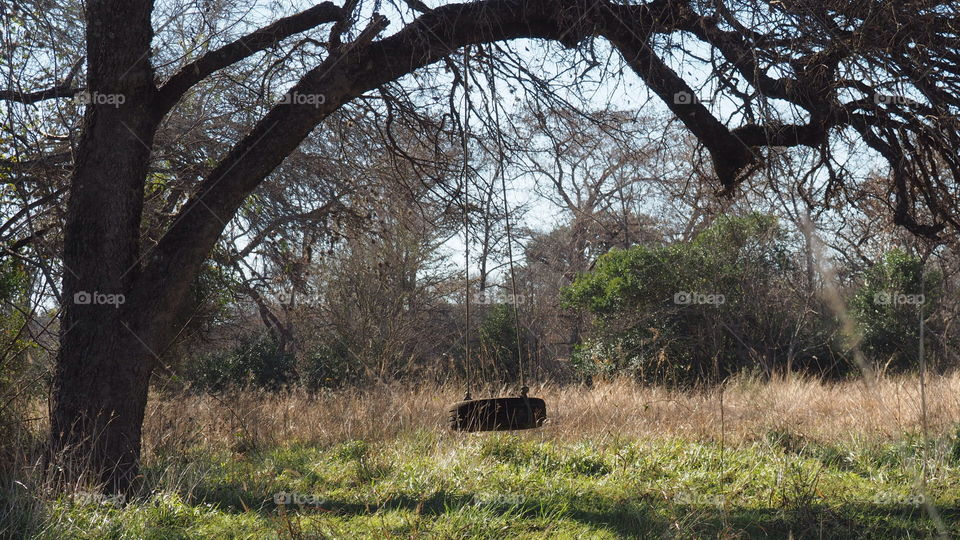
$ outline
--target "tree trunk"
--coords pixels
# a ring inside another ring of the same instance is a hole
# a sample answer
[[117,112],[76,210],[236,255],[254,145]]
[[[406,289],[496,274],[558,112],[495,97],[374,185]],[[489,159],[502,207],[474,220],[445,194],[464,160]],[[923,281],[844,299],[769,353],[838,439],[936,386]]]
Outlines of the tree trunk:
[[139,320],[143,302],[130,292],[137,275],[141,256],[139,239],[144,187],[157,120],[154,104],[155,90],[150,55],[152,1],[118,2],[91,1],[86,4],[88,71],[84,128],[76,153],[64,233],[60,344],[52,391],[50,455],[57,470],[72,482],[87,474],[110,490],[125,490],[137,474],[141,429],[150,372],[153,366],[157,334]]
[[137,476],[140,453],[141,430],[146,403],[151,358],[143,353],[143,348],[122,334],[129,332],[124,325],[104,319],[91,318],[72,328],[78,338],[89,342],[85,349],[69,346],[63,347],[59,356],[54,389],[55,402],[51,417],[51,432],[53,457],[65,480],[75,481],[88,475],[89,481],[102,484],[107,492],[120,492],[128,490]]

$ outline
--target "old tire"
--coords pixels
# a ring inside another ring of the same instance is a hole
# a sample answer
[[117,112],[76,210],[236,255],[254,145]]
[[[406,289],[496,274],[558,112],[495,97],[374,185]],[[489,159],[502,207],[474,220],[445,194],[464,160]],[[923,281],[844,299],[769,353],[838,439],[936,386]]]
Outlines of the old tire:
[[458,402],[451,407],[449,420],[451,429],[458,431],[499,431],[531,429],[541,427],[546,417],[546,405],[542,399],[526,397],[503,397],[499,398],[475,399]]

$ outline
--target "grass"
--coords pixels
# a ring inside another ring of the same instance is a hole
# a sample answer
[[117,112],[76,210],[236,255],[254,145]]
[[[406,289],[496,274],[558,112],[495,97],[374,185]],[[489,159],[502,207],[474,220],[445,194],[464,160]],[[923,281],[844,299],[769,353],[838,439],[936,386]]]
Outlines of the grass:
[[[417,389],[390,387],[312,397],[298,392],[282,395],[243,392],[221,397],[154,395],[147,423],[143,491],[129,501],[108,499],[83,491],[67,494],[11,483],[3,497],[19,503],[19,530],[37,538],[875,538],[926,538],[957,534],[960,521],[960,376],[930,381],[928,445],[917,429],[916,380],[886,379],[869,388],[857,383],[823,385],[813,380],[735,381],[725,389],[722,435],[717,391],[673,392],[616,381],[585,387],[543,387],[535,393],[547,399],[552,422],[541,430],[512,434],[456,434],[442,428],[446,403],[457,399],[457,388]],[[926,484],[918,483],[924,466]],[[10,513],[0,526],[14,522]]]

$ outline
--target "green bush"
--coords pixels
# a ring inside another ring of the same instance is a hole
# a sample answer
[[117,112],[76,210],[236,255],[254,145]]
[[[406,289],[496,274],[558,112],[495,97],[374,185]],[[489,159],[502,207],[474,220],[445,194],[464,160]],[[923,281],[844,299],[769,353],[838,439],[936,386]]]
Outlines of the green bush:
[[297,369],[300,382],[310,390],[329,389],[338,388],[348,385],[358,384],[364,380],[364,374],[357,369],[358,363],[354,361],[344,347],[322,343],[314,351],[298,364]]
[[925,271],[923,260],[900,249],[894,249],[885,254],[881,260],[865,272],[863,282],[854,295],[851,304],[862,338],[860,345],[865,355],[876,363],[878,368],[900,371],[917,367],[919,339],[919,320],[921,307],[925,318],[935,311],[943,295],[942,274],[938,271]]
[[0,260],[0,464],[10,462],[9,455],[24,450],[22,437],[26,432],[24,418],[29,401],[43,395],[44,388],[42,382],[45,376],[40,365],[30,356],[40,350],[26,330],[27,315],[30,311],[30,279],[25,267],[14,259]]
[[767,373],[788,368],[823,367],[824,360],[832,357],[836,324],[827,319],[804,317],[809,310],[802,304],[805,300],[790,287],[791,278],[801,275],[787,237],[775,218],[755,213],[741,217],[723,216],[691,242],[653,248],[639,245],[626,250],[613,250],[599,258],[593,270],[578,277],[562,294],[566,307],[585,309],[596,317],[590,334],[573,355],[574,367],[584,375],[627,372],[645,381],[680,384],[719,379],[745,370]]
[[516,319],[513,306],[506,304],[495,304],[485,316],[479,327],[479,335],[480,349],[486,360],[495,366],[500,378],[510,381],[515,380],[519,375],[519,359],[523,361],[524,367],[529,366],[529,350],[526,337],[522,332],[518,343]]
[[249,339],[228,350],[208,354],[187,362],[183,365],[181,377],[196,389],[207,391],[219,391],[229,387],[241,387],[252,386],[273,390],[277,390],[294,382],[296,378],[294,355],[284,351],[269,335],[259,335]]
[[0,381],[7,382],[14,374],[15,357],[36,346],[23,330],[26,320],[25,314],[29,312],[29,277],[22,265],[14,259],[0,260],[0,355]]
[[286,351],[267,333],[248,339],[226,350],[211,353],[183,362],[178,376],[196,390],[207,391],[218,391],[231,387],[252,387],[273,390],[278,390],[291,385],[301,385],[311,391],[337,388],[361,382],[364,374],[356,369],[357,363],[353,362],[344,348],[321,342],[316,349],[297,355]]

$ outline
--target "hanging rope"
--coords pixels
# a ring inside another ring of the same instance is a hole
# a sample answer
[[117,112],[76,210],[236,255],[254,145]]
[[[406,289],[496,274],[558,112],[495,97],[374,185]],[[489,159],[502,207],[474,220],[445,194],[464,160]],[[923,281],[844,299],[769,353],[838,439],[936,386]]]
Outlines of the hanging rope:
[[526,383],[524,362],[521,346],[521,329],[518,304],[519,304],[512,246],[512,233],[505,181],[502,162],[498,167],[501,183],[505,216],[506,236],[508,251],[509,268],[511,280],[512,298],[512,302],[515,326],[518,369],[521,388],[521,395],[525,397],[528,390]]
[[499,115],[499,105],[497,101],[496,82],[495,77],[490,77],[491,97],[493,104],[495,124],[498,129],[497,143],[498,153],[498,163],[496,171],[500,179],[505,220],[506,236],[511,286],[513,312],[515,325],[517,358],[521,396],[526,397],[528,390],[526,382],[521,340],[521,329],[518,306],[519,302],[512,245],[513,245],[509,206],[504,171],[502,137],[499,133],[500,120]]
[[[463,190],[463,214],[465,273],[464,285],[465,303],[465,317],[464,346],[466,362],[466,389],[464,400],[472,399],[471,390],[473,376],[470,343],[470,278],[469,271],[470,257],[468,177],[469,160],[468,149],[468,135],[470,114],[469,97],[469,50],[465,47],[463,61],[464,116],[461,128],[461,142],[463,159],[460,173]],[[526,366],[523,357],[521,334],[522,330],[520,323],[515,265],[513,253],[513,238],[503,161],[503,147],[502,136],[497,136],[498,160],[495,175],[499,176],[505,220],[506,238],[512,294],[512,304],[515,329],[517,362],[521,396],[526,397],[529,389],[526,384]],[[491,77],[490,82],[495,121],[496,126],[500,125],[495,78]]]
[[464,400],[472,400],[471,387],[473,377],[470,344],[470,277],[469,273],[470,257],[469,214],[468,184],[467,177],[469,163],[468,148],[469,102],[468,93],[469,85],[468,47],[464,47],[463,60],[464,117],[461,129],[462,166],[460,173],[461,184],[463,189],[462,204],[462,212],[464,235],[465,271],[464,285],[465,303],[464,344],[465,356],[466,388]]
[[925,339],[925,323],[923,307],[925,302],[925,296],[926,292],[925,285],[926,259],[924,259],[920,271],[921,293],[920,297],[921,301],[918,306],[919,332],[918,352],[920,368],[919,378],[921,409],[921,425],[923,437],[923,445],[920,487],[925,493],[927,481],[927,455],[929,444],[926,397],[926,367],[924,339]]
[[[464,49],[463,63],[464,79],[464,118],[461,126],[463,157],[463,166],[460,171],[463,184],[463,220],[465,244],[465,320],[464,346],[467,356],[467,388],[464,400],[454,404],[450,411],[450,428],[456,431],[501,431],[540,428],[546,419],[546,405],[543,399],[528,396],[529,389],[526,385],[526,368],[523,360],[515,265],[513,254],[513,239],[509,205],[506,188],[504,159],[500,159],[488,193],[493,198],[492,191],[496,189],[496,175],[499,175],[505,215],[506,236],[513,301],[513,309],[516,337],[518,373],[521,385],[520,397],[500,397],[472,399],[470,390],[472,381],[469,340],[470,325],[469,240],[469,193],[467,180],[468,166],[468,143],[470,108],[468,85],[469,75],[468,50]],[[496,101],[495,81],[490,77],[495,123],[499,127],[499,107]],[[503,140],[498,129],[497,144],[500,158],[504,156]],[[484,204],[486,218],[489,206]]]

